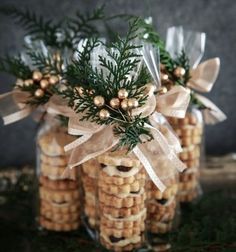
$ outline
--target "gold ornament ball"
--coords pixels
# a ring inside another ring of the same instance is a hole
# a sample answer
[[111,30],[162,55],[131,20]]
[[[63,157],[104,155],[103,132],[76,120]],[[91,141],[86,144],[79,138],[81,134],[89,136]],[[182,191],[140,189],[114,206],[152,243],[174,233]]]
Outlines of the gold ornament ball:
[[100,96],[95,96],[93,100],[93,101],[95,105],[95,106],[100,107],[101,107],[105,104],[105,100],[104,97]]
[[127,104],[129,109],[136,108],[137,108],[139,104],[137,99],[133,98],[129,98],[131,99],[128,99]]
[[124,110],[128,110],[128,101],[126,99],[122,101],[121,104],[121,108]]
[[34,97],[40,98],[44,96],[44,91],[41,89],[37,89],[34,94],[36,96]]
[[43,89],[47,89],[49,85],[49,84],[48,80],[44,79],[43,78],[40,82],[40,87]]
[[105,120],[109,118],[110,116],[110,114],[108,110],[104,109],[102,109],[101,111],[100,109],[99,116],[101,120]]
[[124,99],[128,97],[128,93],[126,89],[120,89],[118,92],[118,98],[120,99]]
[[90,91],[89,89],[89,94],[92,95],[96,92],[94,91],[96,90],[92,89]]
[[115,109],[118,109],[120,105],[120,100],[117,98],[112,98],[110,101],[110,106]]
[[38,81],[40,81],[42,79],[43,75],[42,73],[38,71],[34,71],[33,74],[33,80]]
[[184,76],[185,72],[186,73],[185,69],[181,67],[177,67],[174,71],[175,76],[179,78],[183,76]]
[[162,87],[159,91],[160,94],[164,94],[168,92],[168,89],[166,87]]
[[49,79],[49,83],[52,85],[54,85],[58,83],[59,81],[59,80],[58,76],[50,76]]
[[27,87],[28,87],[34,84],[34,81],[32,79],[28,79],[24,81],[24,85]]
[[166,81],[167,81],[169,77],[168,76],[167,74],[161,74],[161,80],[165,82]]

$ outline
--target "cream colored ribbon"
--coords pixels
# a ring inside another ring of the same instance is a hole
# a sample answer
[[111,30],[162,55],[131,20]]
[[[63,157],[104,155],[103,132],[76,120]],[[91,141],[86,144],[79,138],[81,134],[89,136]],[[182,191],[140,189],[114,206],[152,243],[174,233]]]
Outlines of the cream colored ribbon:
[[35,108],[25,103],[28,100],[29,96],[26,92],[21,91],[17,88],[12,91],[1,95],[0,96],[0,115],[2,116],[4,123],[4,125],[7,125],[13,123],[22,119],[28,116],[34,109]]
[[[133,152],[138,158],[143,165],[153,182],[161,191],[165,191],[165,186],[161,179],[163,177],[168,177],[168,174],[163,175],[163,174],[158,175],[159,171],[158,170],[159,165],[156,165],[156,154],[149,157],[146,155],[150,155],[151,149],[161,157],[162,157],[163,162],[168,162],[169,171],[167,168],[167,173],[173,173],[174,168],[181,171],[186,167],[178,158],[176,154],[182,150],[177,138],[170,128],[163,116],[155,111],[156,109],[156,97],[150,94],[144,106],[132,110],[132,116],[140,114],[144,117],[149,117],[150,124],[146,124],[145,127],[149,128],[153,136],[153,140],[149,143],[141,144],[134,148]],[[59,114],[66,114],[69,118],[68,133],[81,136],[79,138],[64,147],[65,151],[70,151],[69,168],[75,167],[110,150],[119,143],[119,139],[113,135],[113,125],[98,125],[88,121],[81,121],[82,115],[73,111],[65,109],[65,106],[60,107],[56,105],[59,102],[58,98],[52,98],[47,110]],[[163,97],[160,99],[169,99],[165,102],[160,102],[162,109],[164,105],[167,115],[172,107],[178,111],[177,115],[184,116],[185,111],[180,110],[187,110],[186,99],[186,92],[184,88],[178,88],[176,87],[174,91],[170,91]],[[182,91],[184,95],[183,104],[181,104],[179,95]],[[68,175],[68,171],[64,173]]]
[[[211,91],[216,80],[218,76],[220,67],[220,59],[218,58],[215,58],[205,61],[197,66],[196,68],[191,70],[190,73],[191,78],[187,84],[188,87],[193,89],[197,91],[206,93]],[[195,94],[196,98],[207,108],[203,110],[203,115],[206,123],[210,124],[214,124],[218,122],[220,122],[226,119],[227,118],[226,116],[215,104],[205,97],[201,96],[203,95]]]

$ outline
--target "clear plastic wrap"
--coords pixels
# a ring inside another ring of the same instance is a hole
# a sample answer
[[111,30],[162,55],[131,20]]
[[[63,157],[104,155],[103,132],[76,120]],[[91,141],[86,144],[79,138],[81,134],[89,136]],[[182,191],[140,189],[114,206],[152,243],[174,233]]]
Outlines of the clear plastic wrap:
[[80,199],[79,186],[78,169],[73,169],[70,171],[75,179],[76,180],[67,179],[63,179],[62,175],[68,163],[68,157],[64,151],[64,145],[69,143],[74,140],[74,137],[67,134],[66,128],[62,127],[59,121],[51,118],[42,125],[37,136],[37,176],[38,184],[37,197],[38,201],[37,208],[37,222],[40,229],[55,231],[63,231],[68,232],[77,229],[80,225]]
[[199,175],[200,171],[199,171],[201,155],[201,146],[203,135],[203,119],[201,111],[194,107],[190,107],[187,112],[185,118],[181,119],[173,118],[169,118],[169,122],[173,128],[180,139],[183,150],[179,155],[179,158],[186,164],[187,168],[184,172],[180,173],[179,178],[179,193],[178,197],[180,202],[190,202],[197,198],[200,193]]

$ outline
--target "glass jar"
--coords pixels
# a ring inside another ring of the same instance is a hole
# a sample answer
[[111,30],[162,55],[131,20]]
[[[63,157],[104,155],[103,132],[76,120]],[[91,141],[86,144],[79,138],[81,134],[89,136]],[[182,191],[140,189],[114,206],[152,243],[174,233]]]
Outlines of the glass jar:
[[201,111],[194,107],[190,107],[187,112],[185,118],[181,119],[173,118],[168,118],[169,122],[178,136],[180,140],[183,151],[179,154],[179,158],[186,164],[187,168],[183,173],[180,173],[179,180],[179,192],[178,196],[180,202],[186,203],[187,202],[191,202],[198,197],[200,193],[199,174],[200,163],[201,155],[201,146],[203,135],[203,117]]
[[70,176],[74,179],[64,179],[63,175],[66,170],[68,162],[68,156],[64,151],[64,146],[74,140],[73,136],[67,134],[67,129],[63,127],[60,121],[54,118],[50,118],[44,122],[39,131],[37,137],[37,166],[38,194],[37,215],[38,225],[40,229],[55,231],[71,231],[77,229],[80,225],[80,201],[78,169],[74,169],[70,170]]

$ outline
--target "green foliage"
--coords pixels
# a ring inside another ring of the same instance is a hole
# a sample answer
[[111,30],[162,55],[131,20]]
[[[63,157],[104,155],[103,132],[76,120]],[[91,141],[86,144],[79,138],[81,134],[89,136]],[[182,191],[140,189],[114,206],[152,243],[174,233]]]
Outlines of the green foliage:
[[[125,88],[128,93],[128,97],[137,99],[140,105],[144,104],[147,98],[144,94],[144,85],[151,79],[147,73],[145,68],[141,68],[136,78],[131,75],[138,71],[140,63],[139,47],[133,43],[138,29],[138,19],[135,19],[130,22],[129,30],[124,40],[117,36],[116,41],[111,44],[111,47],[106,47],[106,55],[99,55],[99,62],[102,68],[93,68],[90,62],[90,55],[92,50],[98,46],[98,40],[95,39],[87,42],[82,52],[79,52],[79,60],[75,61],[69,66],[65,75],[67,80],[72,83],[72,86],[76,85],[82,87],[84,91],[82,96],[75,88],[70,88],[62,92],[62,95],[70,100],[69,103],[74,108],[76,112],[84,114],[81,120],[86,120],[100,124],[114,124],[114,133],[120,136],[120,146],[125,146],[129,149],[134,148],[140,141],[140,135],[145,134],[150,138],[149,131],[143,128],[146,119],[139,116],[132,116],[131,111],[126,111],[121,109],[114,109],[109,106],[109,101],[113,98],[117,97],[118,92],[121,88]],[[98,116],[101,109],[95,106],[93,101],[94,97],[98,95],[104,97],[105,101],[104,108],[109,111],[110,116],[107,120],[103,120]],[[132,76],[130,79],[126,76]]]
[[27,53],[31,60],[34,67],[42,72],[46,74],[62,74],[63,68],[63,60],[61,57],[57,58],[56,55],[52,55],[48,54],[49,55],[44,55],[43,52],[36,51],[32,50],[28,50]]
[[105,15],[104,10],[105,5],[102,5],[102,6],[96,9],[91,13],[87,13],[84,15],[79,11],[76,12],[76,17],[74,18],[68,18],[67,20],[67,24],[70,31],[72,31],[73,35],[71,39],[73,39],[73,41],[76,45],[83,38],[94,37],[99,35],[99,33],[95,24],[96,22],[101,21],[105,19]]
[[1,72],[5,72],[15,76],[15,77],[23,79],[27,79],[31,77],[32,76],[32,72],[28,66],[23,62],[20,56],[16,57],[11,57],[7,55],[6,57],[2,58],[0,58],[0,70]]
[[99,45],[99,42],[97,38],[90,38],[92,39],[88,39],[86,43],[82,46],[82,50],[81,51],[77,51],[78,56],[78,60],[74,60],[71,65],[70,63],[67,67],[65,75],[65,78],[72,87],[80,85],[85,88],[89,88],[90,83],[88,81],[89,72],[90,68],[89,64],[90,60],[90,56],[93,49]]
[[[31,35],[33,40],[42,40],[48,46],[61,49],[66,48],[64,47],[72,48],[83,38],[92,37],[98,35],[98,31],[96,26],[96,22],[100,20],[101,21],[105,20],[104,6],[101,7],[94,10],[91,14],[87,13],[84,16],[81,12],[77,11],[75,18],[68,18],[55,22],[51,20],[45,20],[42,16],[35,12],[31,10],[26,9],[22,10],[16,7],[12,6],[4,6],[0,8],[1,13],[11,17],[15,20],[16,23],[26,30],[26,35]],[[62,39],[58,38],[59,33],[62,37]]]
[[0,8],[0,12],[13,18],[17,24],[21,25],[27,32],[27,35],[32,35],[34,38],[34,40],[43,40],[47,45],[52,46],[58,46],[56,43],[57,38],[56,35],[57,30],[60,28],[60,23],[55,24],[50,20],[46,21],[43,17],[30,10],[21,10],[16,7],[12,6],[5,6]]

